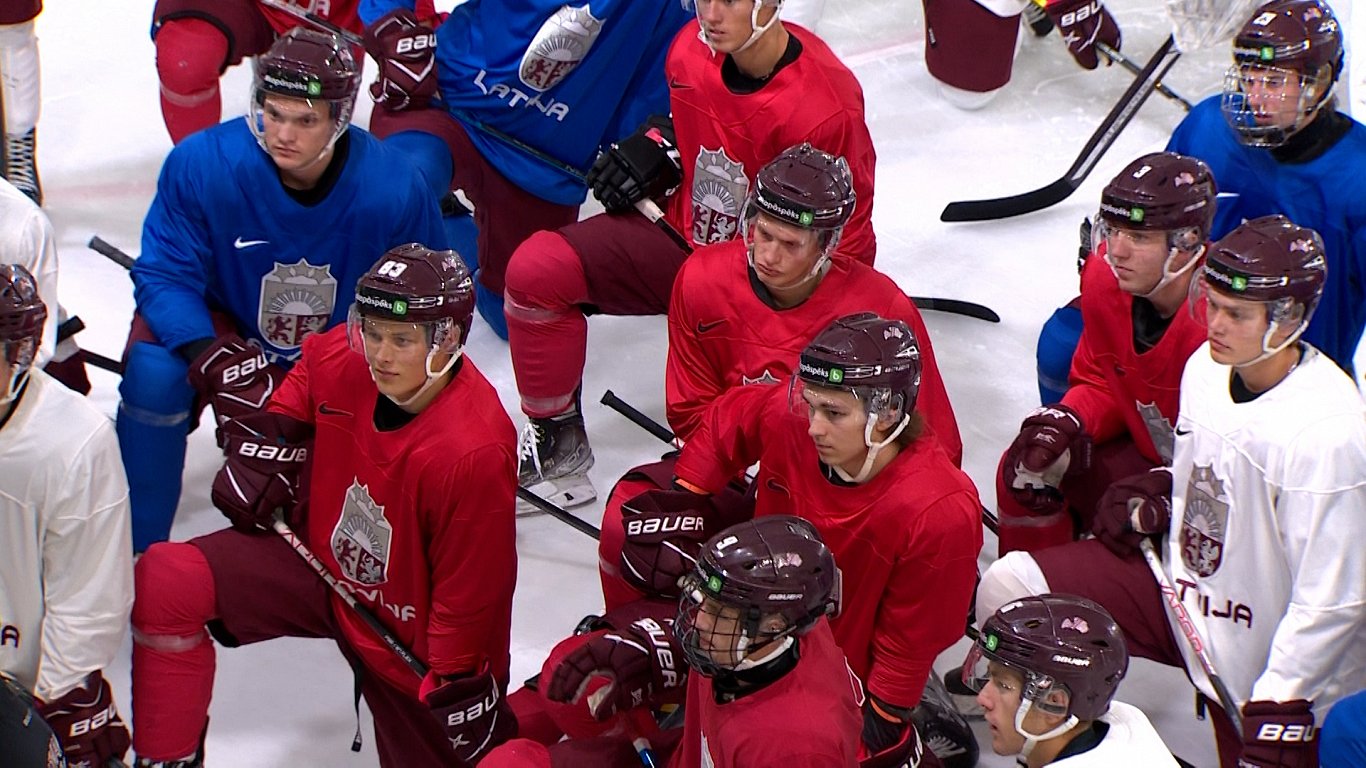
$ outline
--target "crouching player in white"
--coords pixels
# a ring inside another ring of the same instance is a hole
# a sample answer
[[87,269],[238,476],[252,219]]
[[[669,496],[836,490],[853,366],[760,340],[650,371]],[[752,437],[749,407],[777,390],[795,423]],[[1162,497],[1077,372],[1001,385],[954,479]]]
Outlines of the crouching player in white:
[[[132,566],[128,491],[114,431],[108,420],[80,396],[33,367],[40,345],[47,312],[32,275],[20,265],[0,265],[0,676],[12,679],[35,696],[38,711],[47,719],[72,765],[102,766],[126,753],[130,740],[101,672],[116,655],[127,627],[132,601]],[[0,763],[7,765],[10,753],[0,749]]]
[[1007,604],[987,620],[963,667],[964,683],[976,691],[990,730],[992,750],[1001,755],[1017,755],[1030,768],[1054,764],[1078,768],[1154,768],[1178,765],[1145,715],[1138,708],[1112,700],[1130,660],[1122,632],[1109,614],[1098,604],[1074,595],[1050,594],[1023,598]]
[[1151,570],[1136,551],[1147,535],[1158,535],[1165,576],[1190,615],[1190,622],[1243,717],[1241,734],[1221,707],[1212,707],[1222,766],[1312,768],[1318,764],[1315,730],[1338,699],[1366,685],[1366,649],[1357,641],[1366,629],[1366,485],[1366,406],[1352,381],[1331,359],[1300,339],[1317,306],[1328,275],[1319,234],[1277,215],[1244,223],[1210,248],[1190,302],[1207,317],[1208,342],[1192,355],[1183,374],[1172,471],[1161,488],[1162,469],[1116,483],[1102,499],[1096,514],[1110,517],[1112,535],[1026,554],[1012,551],[985,572],[978,593],[978,616],[989,615],[1014,597],[1058,591],[1079,594],[1105,605],[1124,631],[1131,653],[1185,669],[1211,703],[1216,693],[1187,641],[1177,641]]

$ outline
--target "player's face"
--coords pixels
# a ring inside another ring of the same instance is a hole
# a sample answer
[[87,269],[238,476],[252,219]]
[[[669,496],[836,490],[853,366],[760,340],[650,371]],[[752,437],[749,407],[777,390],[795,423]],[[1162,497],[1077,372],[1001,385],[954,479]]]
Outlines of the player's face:
[[285,174],[296,173],[312,165],[321,158],[337,128],[331,116],[329,103],[321,100],[311,101],[267,93],[263,106],[263,124],[267,151],[279,169]]
[[698,647],[709,655],[714,662],[724,668],[731,668],[739,664],[743,657],[737,650],[742,629],[740,610],[734,607],[725,605],[709,597],[703,597],[702,602],[695,615],[694,624],[697,635]]
[[823,463],[842,469],[851,476],[856,476],[861,469],[868,450],[865,440],[865,428],[869,417],[862,402],[850,392],[807,385],[801,395],[806,402],[808,413],[808,432]]
[[1113,269],[1122,290],[1133,295],[1145,295],[1152,292],[1162,278],[1164,264],[1170,252],[1166,231],[1130,229],[1109,225],[1106,231],[1106,256]]
[[[752,23],[755,0],[696,0],[696,9],[698,20],[712,47],[719,53],[725,54],[734,52],[747,42],[754,27]],[[760,25],[766,23],[777,10],[775,6],[765,6],[760,9],[758,21]]]
[[786,223],[761,212],[755,218],[750,235],[752,241],[754,269],[759,280],[768,288],[781,290],[802,283],[815,265],[820,256],[819,239],[814,231]]
[[1257,125],[1266,127],[1291,128],[1299,117],[1301,106],[1300,101],[1303,87],[1299,73],[1281,68],[1246,65],[1239,69],[1241,87],[1246,96]]
[[[363,318],[361,330],[366,359],[377,387],[381,393],[398,402],[403,402],[414,395],[427,382],[427,355],[430,348],[427,329],[418,324]],[[432,364],[437,365],[441,362],[434,360]]]
[[995,662],[989,662],[987,680],[977,695],[977,701],[984,711],[984,718],[989,728],[992,750],[998,755],[1017,755],[1024,746],[1024,738],[1015,728],[1014,719],[1022,698],[1023,676],[1011,669]]
[[1213,290],[1205,290],[1206,308],[1206,317],[1211,356],[1215,362],[1225,365],[1236,365],[1250,362],[1262,354],[1264,337],[1268,326],[1267,306],[1264,302],[1235,298]]

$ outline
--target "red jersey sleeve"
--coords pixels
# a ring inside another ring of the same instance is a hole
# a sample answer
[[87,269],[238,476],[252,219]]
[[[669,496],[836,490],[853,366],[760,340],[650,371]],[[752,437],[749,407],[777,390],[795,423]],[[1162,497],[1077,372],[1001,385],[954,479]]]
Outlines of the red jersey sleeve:
[[309,362],[320,348],[320,338],[327,334],[313,334],[303,340],[300,356],[273,394],[266,410],[283,414],[308,423],[314,423],[314,408],[309,387]]
[[[1126,429],[1123,413],[1099,359],[1104,350],[1116,343],[1115,335],[1124,331],[1096,314],[1092,300],[1097,298],[1110,299],[1109,295],[1097,297],[1097,293],[1109,294],[1102,278],[1110,274],[1102,253],[1098,251],[1089,256],[1083,270],[1082,287],[1083,331],[1074,355],[1069,377],[1070,386],[1062,402],[1076,411],[1086,432],[1098,443],[1107,441]],[[1127,337],[1119,343],[1133,343]],[[1105,275],[1096,274],[1096,270],[1105,270]],[[1116,284],[1112,292],[1120,292]]]
[[719,492],[730,480],[761,457],[763,426],[769,411],[786,408],[787,386],[771,387],[739,387],[730,389],[713,402],[677,460],[674,472],[678,478],[710,493]]
[[707,286],[696,286],[691,282],[689,265],[698,264],[698,259],[690,258],[684,264],[675,282],[668,317],[668,352],[665,377],[667,419],[676,435],[686,441],[696,430],[706,411],[706,407],[725,391],[725,373],[718,370],[705,353],[695,329],[697,318],[691,311],[689,298],[694,290],[707,290]]
[[485,660],[492,661],[496,670],[507,651],[512,596],[516,578],[515,519],[516,457],[502,445],[486,445],[465,454],[454,464],[428,474],[435,482],[435,498],[422,500],[431,582],[431,607],[427,631],[429,662],[435,673],[447,676],[473,671]]
[[956,467],[961,466],[963,450],[961,437],[952,405],[940,373],[928,330],[918,309],[907,296],[900,316],[911,328],[920,344],[922,368],[920,388],[917,397],[917,409],[922,415],[947,455]]

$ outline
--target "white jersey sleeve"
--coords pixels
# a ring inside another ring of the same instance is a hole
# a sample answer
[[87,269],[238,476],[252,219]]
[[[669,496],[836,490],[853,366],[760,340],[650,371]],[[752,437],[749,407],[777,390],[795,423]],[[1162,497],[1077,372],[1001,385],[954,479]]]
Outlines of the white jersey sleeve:
[[23,265],[35,278],[39,292],[47,308],[47,318],[35,367],[41,367],[52,358],[55,349],[58,320],[58,265],[53,228],[47,216],[34,202],[8,182],[0,178],[0,263]]
[[81,396],[71,392],[41,371],[35,369],[11,417],[0,429],[0,538],[0,660],[0,670],[30,688],[39,699],[52,700],[74,688],[92,671],[103,669],[113,660],[127,630],[132,603],[132,556],[128,491],[115,434],[110,422]]
[[1101,742],[1092,749],[1055,761],[1049,765],[1068,768],[1175,768],[1179,765],[1145,714],[1135,707],[1114,700],[1109,711],[1099,719],[1110,726]]
[[[1366,473],[1366,407],[1354,385],[1331,360],[1307,345],[1300,365],[1278,385],[1250,402],[1234,403],[1229,394],[1230,368],[1212,362],[1207,344],[1193,354],[1183,377],[1175,456],[1172,526],[1167,541],[1166,569],[1209,650],[1213,664],[1240,705],[1250,700],[1313,700],[1319,722],[1337,699],[1366,685],[1366,648],[1358,641],[1366,627]],[[1191,651],[1182,644],[1188,669],[1206,695],[1214,694]]]

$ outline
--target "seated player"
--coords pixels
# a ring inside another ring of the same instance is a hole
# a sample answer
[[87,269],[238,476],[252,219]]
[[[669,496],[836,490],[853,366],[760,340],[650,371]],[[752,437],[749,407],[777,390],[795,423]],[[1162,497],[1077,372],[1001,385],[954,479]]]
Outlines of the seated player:
[[[197,768],[204,762],[203,745],[215,668],[213,637],[228,647],[286,636],[332,638],[354,669],[374,719],[380,765],[386,768],[469,766],[489,747],[515,732],[516,724],[505,706],[512,599],[516,568],[514,510],[516,433],[491,385],[463,352],[474,307],[472,278],[458,255],[411,244],[390,250],[359,280],[347,324],[305,340],[302,355],[265,410],[226,423],[220,431],[228,459],[213,483],[212,498],[234,527],[184,542],[155,544],[137,562],[133,660],[134,742],[139,768]],[[281,538],[269,532],[282,514],[290,517],[303,541],[345,590],[430,671],[421,679]]]
[[[834,319],[863,309],[906,322],[920,342],[921,378],[915,408],[955,465],[961,462],[962,447],[957,425],[920,312],[890,278],[859,262],[831,257],[857,204],[849,167],[844,161],[805,144],[787,149],[758,173],[741,217],[742,237],[698,249],[683,265],[674,286],[669,315],[669,347],[665,381],[668,418],[676,436],[685,441],[696,431],[711,402],[735,386],[776,384],[788,377],[804,345]],[[621,503],[646,490],[670,487],[675,457],[667,456],[663,461],[631,469],[613,489],[604,513],[599,553],[604,597],[609,608],[642,596],[619,577]],[[744,494],[733,489],[724,492],[728,498]]]
[[1170,153],[1151,153],[1134,160],[1104,188],[1093,234],[1094,250],[1083,266],[1080,303],[1084,329],[1070,364],[1069,387],[1060,400],[1032,412],[1001,459],[997,481],[1000,554],[1017,549],[1035,550],[1073,540],[1077,531],[1090,531],[1096,503],[1112,482],[1170,463],[1181,373],[1190,354],[1205,341],[1205,327],[1187,308],[1188,288],[1202,257],[1215,210],[1216,189],[1208,167],[1198,160]]
[[1329,4],[1320,0],[1272,0],[1253,11],[1233,40],[1233,65],[1226,76],[1223,94],[1202,101],[1176,126],[1167,149],[1196,157],[1209,164],[1222,196],[1211,236],[1221,238],[1242,222],[1269,215],[1281,215],[1321,235],[1330,279],[1304,338],[1349,373],[1366,323],[1366,159],[1366,127],[1339,111],[1334,87],[1343,72],[1343,32]]
[[904,738],[935,658],[961,636],[976,576],[976,559],[982,543],[981,504],[971,480],[948,459],[938,441],[929,436],[915,407],[920,373],[918,341],[906,323],[858,313],[835,320],[806,345],[790,384],[772,387],[737,387],[718,397],[677,459],[677,484],[686,490],[651,490],[628,502],[623,509],[624,544],[620,571],[627,581],[649,594],[673,594],[705,537],[722,526],[728,513],[711,499],[742,469],[759,461],[755,515],[790,513],[813,522],[844,569],[843,612],[831,623],[835,638],[866,687],[864,743],[873,754]]
[[[860,748],[858,703],[862,694],[832,636],[828,619],[840,612],[840,575],[833,556],[809,521],[786,515],[771,515],[726,528],[706,543],[676,602],[638,601],[594,618],[591,630],[560,643],[547,661],[541,679],[548,706],[571,730],[594,731],[586,715],[605,721],[606,737],[572,739],[547,747],[525,740],[508,744],[488,757],[482,768],[586,765],[629,768],[642,764],[632,742],[644,734],[632,730],[642,709],[681,699],[684,717],[680,731],[657,733],[647,718],[644,728],[654,749],[666,754],[668,768],[701,768],[705,766],[855,766]],[[898,757],[918,756],[919,741],[903,744]]]
[[[599,154],[588,180],[607,212],[555,230],[537,233],[520,244],[509,263],[506,293],[510,348],[522,409],[530,420],[523,433],[521,484],[566,507],[592,501],[598,494],[588,474],[595,461],[578,404],[585,364],[589,314],[649,315],[666,313],[676,275],[693,248],[734,239],[740,232],[740,215],[756,173],[785,150],[804,141],[849,163],[858,200],[831,258],[873,262],[877,248],[872,224],[875,154],[865,121],[862,89],[853,74],[815,34],[781,23],[779,0],[705,0],[696,3],[697,20],[681,29],[669,49],[664,71],[670,80],[670,117],[654,116],[636,132]],[[648,201],[663,206],[665,217],[653,224],[632,208]]]
[[[1366,556],[1360,546],[1366,527],[1366,406],[1352,381],[1330,359],[1302,340],[1327,280],[1323,244],[1316,233],[1277,215],[1247,222],[1209,247],[1191,302],[1206,317],[1208,340],[1187,362],[1181,384],[1173,467],[1114,484],[1097,508],[1098,538],[1031,552],[1009,552],[984,572],[977,594],[977,616],[989,616],[1012,599],[1050,591],[1081,595],[1107,607],[1123,630],[1130,653],[1185,668],[1211,709],[1222,767],[1318,766],[1316,727],[1342,696],[1366,686],[1366,650],[1353,640],[1366,630]],[[1158,537],[1162,571],[1190,616],[1183,629],[1169,618],[1151,568],[1136,551],[1150,535]],[[1190,645],[1194,634],[1242,715],[1241,733],[1223,709]]]
[[1013,601],[988,618],[963,667],[964,683],[976,693],[990,728],[993,752],[1002,756],[1016,756],[1030,768],[1052,765],[1073,768],[1175,768],[1178,764],[1145,715],[1135,707],[1113,700],[1130,660],[1122,631],[1103,607],[1087,599],[1065,594],[1047,594]]
[[[128,490],[109,420],[85,399],[35,368],[47,311],[33,276],[22,266],[0,263],[0,677],[13,681],[35,700],[36,709],[47,720],[71,765],[103,766],[121,759],[129,746],[129,734],[114,705],[111,689],[103,674],[118,653],[127,629],[133,593]],[[0,764],[11,765],[11,752],[0,745]]]
[[443,248],[446,242],[436,201],[425,193],[419,173],[404,157],[349,123],[361,75],[348,47],[332,36],[297,28],[278,40],[256,66],[249,117],[204,130],[172,150],[161,171],[156,196],[144,222],[142,252],[132,270],[136,311],[127,346],[117,427],[130,485],[136,552],[168,538],[180,495],[187,434],[204,406],[212,404],[218,423],[262,408],[306,336],[345,321],[348,297],[376,254],[412,241]]

